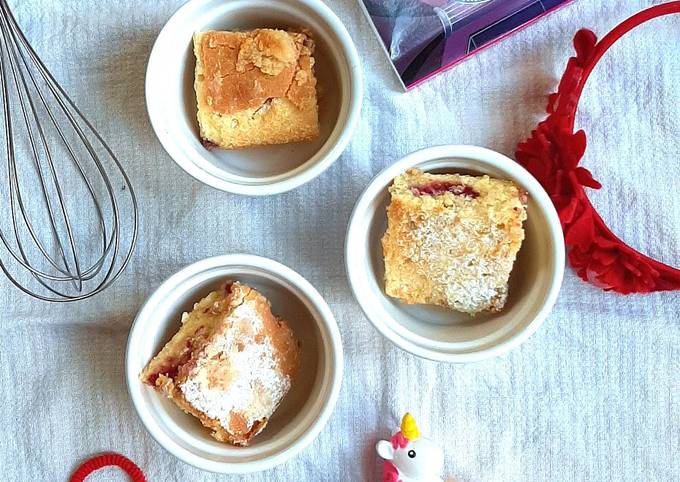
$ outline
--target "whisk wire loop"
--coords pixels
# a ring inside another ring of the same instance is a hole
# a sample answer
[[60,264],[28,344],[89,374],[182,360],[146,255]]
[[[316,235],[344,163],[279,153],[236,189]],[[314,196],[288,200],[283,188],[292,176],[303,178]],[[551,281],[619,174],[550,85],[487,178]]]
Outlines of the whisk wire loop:
[[[5,0],[0,0],[0,74],[7,169],[6,201],[0,204],[8,206],[12,234],[0,227],[0,240],[5,250],[0,252],[0,268],[12,283],[24,292],[39,299],[56,302],[81,300],[95,295],[111,285],[128,265],[137,239],[138,227],[138,205],[129,177],[112,150],[55,79],[33,49],[16,21]],[[83,188],[79,192],[69,191],[75,181]],[[72,176],[60,171],[60,166],[69,168]],[[36,193],[41,211],[36,213]],[[24,278],[34,279],[32,286],[25,282]],[[95,229],[85,229],[89,220]],[[30,165],[35,175],[25,172]],[[49,239],[40,238],[46,230]]]
[[[26,107],[26,102],[28,101],[33,120],[37,122],[38,116],[32,99],[24,94],[29,91],[23,72],[16,67],[18,62],[16,44],[11,44],[3,29],[2,39],[10,54],[9,61],[12,66],[12,74],[25,125],[29,134],[29,140],[36,170],[39,176],[42,194],[50,221],[50,226],[55,239],[60,239],[57,231],[53,206],[47,193],[46,183],[42,171],[38,149],[34,138],[32,125]],[[12,176],[14,191],[23,220],[33,240],[45,259],[47,259],[54,268],[65,274],[70,273],[68,260],[64,251],[64,247],[61,241],[57,243],[62,261],[66,267],[66,271],[62,270],[47,252],[38,238],[29,220],[21,193],[17,170],[13,168]],[[62,214],[66,222],[66,228],[69,234],[70,246],[75,263],[77,279],[79,274],[79,267],[71,232],[70,222],[63,201],[63,197],[57,181],[55,185]],[[42,127],[38,121],[36,124],[43,150],[44,150],[53,180],[56,178],[52,157],[48,147]],[[18,236],[18,227],[14,217],[15,236],[23,261],[27,260]],[[13,142],[8,143],[11,153],[11,158],[15,156]],[[11,129],[11,115],[7,115],[7,121]],[[19,79],[24,90],[19,88]],[[5,76],[4,81],[9,81]]]

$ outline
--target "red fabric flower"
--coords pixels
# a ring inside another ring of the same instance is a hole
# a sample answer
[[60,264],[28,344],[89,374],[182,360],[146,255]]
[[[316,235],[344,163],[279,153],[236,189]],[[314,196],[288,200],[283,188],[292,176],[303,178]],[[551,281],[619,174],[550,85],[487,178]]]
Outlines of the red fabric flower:
[[680,289],[680,271],[643,255],[627,245],[612,233],[590,203],[584,188],[601,189],[601,185],[586,168],[578,166],[585,152],[587,140],[584,130],[574,131],[574,121],[579,99],[588,77],[603,54],[617,39],[634,27],[652,18],[680,11],[680,0],[649,8],[626,20],[598,43],[594,32],[585,29],[578,31],[574,38],[575,56],[570,58],[556,93],[550,95],[547,108],[548,117],[539,124],[526,141],[518,145],[516,155],[518,162],[534,175],[551,197],[559,216],[564,233],[570,263],[580,277],[607,291],[614,291],[624,294]]

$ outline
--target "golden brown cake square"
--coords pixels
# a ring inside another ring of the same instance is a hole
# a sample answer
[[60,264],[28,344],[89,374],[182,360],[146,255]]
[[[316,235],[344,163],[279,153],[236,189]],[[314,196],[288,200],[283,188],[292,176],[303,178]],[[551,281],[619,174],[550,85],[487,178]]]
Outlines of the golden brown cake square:
[[185,412],[198,418],[203,425],[212,430],[212,436],[222,442],[243,446],[264,429],[269,419],[290,389],[300,362],[299,342],[286,321],[273,315],[268,300],[255,289],[237,282],[230,282],[221,290],[213,292],[195,304],[192,312],[183,314],[181,328],[140,374],[140,379],[166,396]]
[[452,174],[431,174],[412,169],[396,178],[389,189],[391,201],[387,209],[388,226],[382,241],[385,266],[385,288],[387,294],[408,304],[433,304],[472,314],[487,311],[497,312],[502,309],[507,299],[509,278],[517,254],[524,238],[523,222],[526,218],[526,193],[511,181],[495,179],[488,176],[472,176]]
[[259,145],[288,143],[315,139],[319,134],[316,80],[314,72],[314,42],[310,33],[267,29],[259,29],[246,32],[213,31],[196,33],[194,37],[194,50],[196,58],[195,84],[198,106],[198,118],[201,140],[208,146],[214,145],[227,149]]

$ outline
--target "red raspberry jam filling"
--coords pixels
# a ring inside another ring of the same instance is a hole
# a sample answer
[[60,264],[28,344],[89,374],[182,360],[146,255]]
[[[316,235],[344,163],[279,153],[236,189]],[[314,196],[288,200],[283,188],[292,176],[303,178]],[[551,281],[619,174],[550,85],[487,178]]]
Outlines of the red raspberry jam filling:
[[469,197],[473,199],[479,197],[479,193],[471,187],[464,184],[448,182],[433,182],[428,184],[410,187],[413,195],[418,196],[428,195],[431,196],[437,196],[449,192],[456,195]]
[[183,373],[185,373],[194,366],[190,363],[192,360],[194,352],[197,347],[206,343],[206,330],[205,326],[200,326],[194,333],[193,337],[187,339],[184,347],[179,357],[171,357],[156,371],[147,377],[146,383],[154,387],[159,376],[162,375],[172,379],[176,378],[180,372],[184,369]]
[[217,144],[209,140],[201,138],[201,144],[208,150],[212,150],[219,147]]
[[167,363],[163,365],[155,372],[150,374],[146,379],[146,383],[151,386],[155,386],[160,374],[172,379],[176,377],[181,360],[174,358],[170,358]]

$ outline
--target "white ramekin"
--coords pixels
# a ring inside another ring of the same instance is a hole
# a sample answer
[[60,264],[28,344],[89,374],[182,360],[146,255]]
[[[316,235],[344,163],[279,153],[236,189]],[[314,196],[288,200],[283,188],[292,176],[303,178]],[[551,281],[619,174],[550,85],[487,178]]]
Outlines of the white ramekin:
[[[319,434],[331,415],[339,395],[343,369],[343,353],[340,335],[335,319],[327,304],[315,288],[299,274],[277,262],[257,256],[238,254],[209,258],[188,266],[165,281],[151,296],[138,313],[130,331],[126,354],[126,378],[129,392],[138,415],[153,438],[172,455],[201,469],[223,473],[244,473],[264,470],[287,461],[309,445]],[[179,328],[181,312],[190,310],[195,302],[228,279],[237,280],[253,285],[270,299],[274,313],[287,319],[301,341],[302,355],[302,368],[293,386],[263,432],[246,448],[234,447],[215,441],[195,418],[186,414],[163,396],[138,380],[139,373]]]
[[[336,15],[320,0],[190,0],[173,15],[161,31],[151,52],[146,75],[146,102],[151,123],[161,144],[178,165],[193,177],[218,189],[243,195],[270,195],[294,189],[318,176],[338,158],[347,145],[359,118],[363,96],[363,79],[358,53],[348,32]],[[196,99],[193,85],[195,60],[192,48],[193,32],[209,30],[243,30],[263,27],[278,28],[307,28],[313,32],[316,44],[315,69],[318,78],[320,137],[315,141],[235,150],[207,149],[200,142],[196,117]]]
[[[450,362],[467,362],[480,360],[501,354],[521,344],[539,328],[556,301],[563,278],[565,253],[560,222],[551,200],[531,174],[514,161],[499,153],[481,147],[449,145],[429,148],[412,153],[384,170],[373,179],[360,197],[350,218],[345,247],[346,267],[351,288],[365,315],[380,333],[406,351],[428,359]],[[386,209],[389,202],[388,188],[395,177],[412,167],[425,171],[470,174],[483,174],[515,181],[529,193],[528,218],[525,224],[526,236],[511,276],[508,302],[502,313],[471,316],[425,305],[405,305],[384,293],[384,265],[381,242],[387,224]]]

